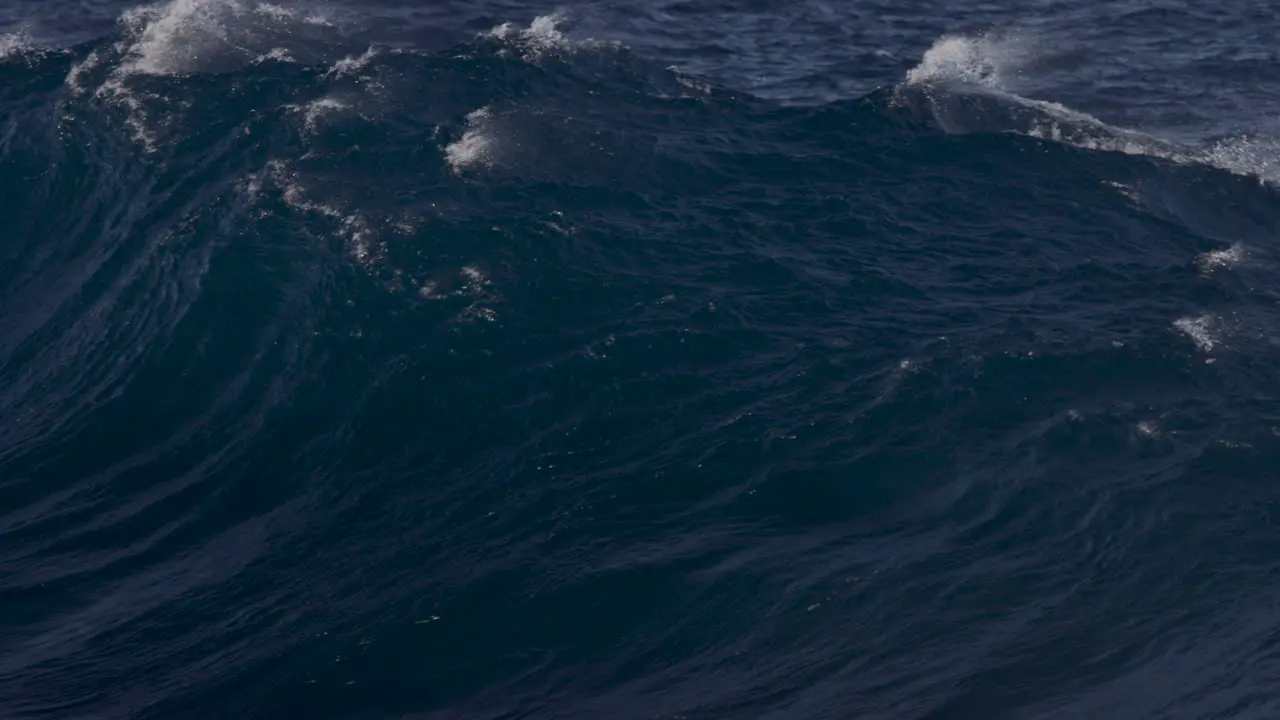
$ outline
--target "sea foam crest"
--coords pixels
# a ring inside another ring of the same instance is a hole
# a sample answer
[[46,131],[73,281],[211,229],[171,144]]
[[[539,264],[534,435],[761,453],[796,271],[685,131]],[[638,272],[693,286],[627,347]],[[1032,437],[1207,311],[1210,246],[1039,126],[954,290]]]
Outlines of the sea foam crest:
[[528,27],[521,27],[514,23],[504,23],[487,32],[487,36],[504,42],[515,48],[528,60],[536,60],[550,53],[605,47],[617,47],[618,43],[587,39],[570,39],[563,30],[569,19],[563,12],[535,17]]
[[921,98],[940,126],[947,132],[1010,132],[1089,149],[1155,157],[1185,164],[1203,164],[1263,181],[1280,182],[1280,141],[1247,136],[1221,141],[1208,148],[1185,147],[1136,130],[1113,126],[1093,116],[1056,103],[1025,97],[1010,89],[1036,60],[1036,48],[1044,44],[1029,38],[1002,37],[986,34],[974,36],[950,35],[938,39],[909,73],[898,89],[899,100],[911,95]]
[[126,110],[126,122],[135,140],[148,151],[155,150],[166,127],[179,127],[183,120],[169,111],[164,96],[141,89],[130,80],[137,76],[178,76],[191,73],[227,70],[272,60],[292,61],[288,46],[302,25],[331,25],[327,19],[312,12],[255,0],[173,0],[129,9],[120,16],[121,39],[111,47],[96,49],[70,69],[65,84],[74,95],[89,94]]
[[939,82],[950,83],[963,83],[1003,88],[1019,73],[1022,67],[1032,56],[1029,42],[1017,37],[973,36],[948,35],[938,40],[924,55],[918,65],[909,71],[906,80],[908,84],[917,85]]
[[166,3],[140,7],[126,11],[120,19],[126,31],[121,48],[124,58],[119,71],[124,74],[171,75],[202,71],[220,63],[248,63],[272,47],[272,41],[287,37],[298,25],[331,25],[324,16],[271,3],[246,0],[171,0]]
[[560,27],[565,17],[557,14],[535,17],[527,29],[510,22],[504,23],[492,29],[488,34],[497,39],[518,41],[529,49],[541,51],[566,47],[570,44]]
[[330,78],[338,78],[353,75],[364,69],[378,54],[377,49],[371,46],[359,56],[348,56],[334,63],[325,75]]

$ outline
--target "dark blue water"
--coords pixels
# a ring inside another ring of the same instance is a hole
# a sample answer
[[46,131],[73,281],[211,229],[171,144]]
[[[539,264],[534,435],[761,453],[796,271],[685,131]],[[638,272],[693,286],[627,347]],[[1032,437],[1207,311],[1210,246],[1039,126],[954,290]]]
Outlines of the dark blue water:
[[1273,718],[1280,715],[1280,190],[1280,20],[1270,3],[867,2],[512,2],[177,0],[139,8],[113,0],[50,0],[0,10],[0,718],[788,718]]

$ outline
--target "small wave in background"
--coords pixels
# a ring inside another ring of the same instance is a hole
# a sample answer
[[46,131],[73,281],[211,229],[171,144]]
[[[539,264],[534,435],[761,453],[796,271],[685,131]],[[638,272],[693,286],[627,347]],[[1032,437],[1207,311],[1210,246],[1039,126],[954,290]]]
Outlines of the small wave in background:
[[1280,442],[1275,238],[1280,217],[1273,16],[1264,10],[992,5],[963,18],[946,8],[581,3],[577,6],[185,0],[137,5],[51,2],[0,23],[0,451],[0,716],[19,718],[373,718],[1270,717],[1276,708],[1274,485]]

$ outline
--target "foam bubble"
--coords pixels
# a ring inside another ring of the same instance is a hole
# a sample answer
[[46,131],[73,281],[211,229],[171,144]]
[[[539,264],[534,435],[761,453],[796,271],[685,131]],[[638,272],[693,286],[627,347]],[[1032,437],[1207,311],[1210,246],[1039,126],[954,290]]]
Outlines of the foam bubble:
[[493,114],[489,108],[483,107],[467,115],[467,129],[460,138],[445,148],[445,157],[451,168],[456,172],[460,172],[477,164],[488,164],[492,162],[495,138],[493,124]]
[[1211,352],[1220,341],[1215,332],[1216,321],[1213,316],[1206,314],[1198,316],[1181,318],[1174,322],[1174,327],[1189,337],[1201,352]]

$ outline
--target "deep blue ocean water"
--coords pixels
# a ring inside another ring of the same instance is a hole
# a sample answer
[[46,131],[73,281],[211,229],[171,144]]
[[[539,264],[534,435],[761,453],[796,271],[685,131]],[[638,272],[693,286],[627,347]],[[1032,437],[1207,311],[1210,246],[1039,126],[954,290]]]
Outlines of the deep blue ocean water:
[[364,719],[1277,718],[1280,714],[1280,148],[1280,15],[1269,2],[896,2],[388,0],[331,2],[42,0],[0,8],[0,718]]

